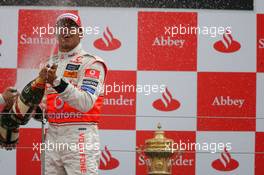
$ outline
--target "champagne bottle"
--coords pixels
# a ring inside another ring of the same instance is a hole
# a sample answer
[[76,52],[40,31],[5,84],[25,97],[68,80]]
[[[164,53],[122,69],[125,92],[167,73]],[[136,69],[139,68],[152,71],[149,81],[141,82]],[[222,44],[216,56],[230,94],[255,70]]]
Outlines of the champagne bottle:
[[20,95],[16,100],[13,105],[11,109],[4,109],[4,110],[0,116],[0,144],[12,144],[17,143],[19,137],[19,133],[18,130],[20,125],[26,125],[30,119],[34,111],[41,102],[45,92],[45,80],[39,77],[27,84],[23,89]]

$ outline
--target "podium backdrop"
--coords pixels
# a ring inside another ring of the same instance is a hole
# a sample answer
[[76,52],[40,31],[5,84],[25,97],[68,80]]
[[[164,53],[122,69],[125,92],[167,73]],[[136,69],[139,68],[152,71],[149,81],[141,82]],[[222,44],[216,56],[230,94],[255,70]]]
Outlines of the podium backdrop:
[[[143,144],[145,139],[151,138],[158,123],[160,122],[168,138],[172,138],[176,142],[208,144],[202,149],[185,151],[182,156],[172,161],[173,167],[173,175],[264,175],[264,158],[264,15],[260,12],[246,11],[186,10],[106,8],[96,8],[82,7],[78,8],[34,7],[0,7],[0,93],[8,86],[14,86],[21,90],[32,79],[37,76],[39,64],[56,51],[54,35],[43,34],[40,38],[40,27],[53,26],[57,16],[65,11],[78,12],[87,31],[82,41],[83,47],[89,52],[100,56],[105,60],[110,70],[106,85],[117,88],[106,95],[101,119],[100,130],[102,152],[100,170],[100,175],[145,175],[147,159],[144,155],[136,154],[135,147]],[[16,175],[40,174],[40,158],[39,151],[33,148],[33,143],[40,143],[41,139],[40,123],[31,120],[29,124],[20,129],[19,147],[13,151],[0,150],[0,174]],[[207,28],[212,31],[197,34],[175,34],[176,26],[194,27]],[[221,34],[214,35],[214,27],[218,28],[225,27]],[[137,90],[122,90],[122,85],[130,85]],[[222,150],[211,153],[219,143],[223,143]],[[228,142],[233,149],[224,151]],[[227,34],[226,27],[230,27],[231,34]],[[162,86],[163,91],[159,91]]]

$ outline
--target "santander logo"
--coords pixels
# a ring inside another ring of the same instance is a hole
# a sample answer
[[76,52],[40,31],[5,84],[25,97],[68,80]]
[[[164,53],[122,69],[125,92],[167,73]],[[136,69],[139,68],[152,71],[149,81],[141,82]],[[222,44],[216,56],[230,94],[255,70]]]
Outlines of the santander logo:
[[114,38],[113,34],[112,33],[109,28],[110,27],[106,27],[106,31],[103,32],[103,37],[98,39],[94,41],[94,47],[96,47],[98,49],[106,51],[116,50],[117,49],[121,46],[121,42],[118,39]]
[[215,50],[219,51],[220,52],[226,53],[230,53],[238,51],[241,47],[240,43],[234,40],[231,34],[230,33],[226,33],[223,35],[223,39],[216,42],[214,45]]
[[174,99],[173,98],[169,90],[168,89],[167,87],[165,91],[165,92],[162,93],[162,98],[155,100],[152,104],[153,107],[158,110],[163,111],[172,111],[178,109],[180,106],[180,102],[178,100]]
[[106,145],[105,147],[105,149],[106,150],[102,151],[100,160],[100,164],[99,169],[104,170],[111,170],[117,168],[119,166],[119,162],[116,158],[112,157],[112,156],[109,150],[108,149]]
[[264,38],[260,38],[262,39],[259,39],[258,44],[258,48],[263,49],[264,47]]
[[218,159],[214,161],[213,161],[211,166],[215,169],[219,171],[231,171],[236,169],[237,167],[238,169],[239,164],[237,160],[233,159],[230,154],[226,149],[227,148],[225,148],[223,153],[221,153],[221,157]]

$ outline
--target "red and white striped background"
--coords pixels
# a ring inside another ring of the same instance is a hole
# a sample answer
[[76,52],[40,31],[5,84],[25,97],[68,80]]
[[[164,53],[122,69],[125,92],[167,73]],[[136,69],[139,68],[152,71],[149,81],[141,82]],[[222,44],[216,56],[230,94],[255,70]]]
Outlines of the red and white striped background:
[[[100,175],[142,175],[146,173],[146,157],[135,153],[135,147],[143,144],[145,139],[153,137],[153,131],[160,122],[168,138],[172,138],[176,143],[180,140],[189,143],[199,143],[206,142],[210,143],[231,142],[232,150],[225,152],[210,153],[205,151],[187,152],[173,161],[173,175],[220,175],[225,174],[254,175],[262,175],[264,171],[263,163],[264,159],[264,15],[252,12],[208,11],[177,11],[165,12],[164,10],[148,11],[132,9],[77,8],[70,11],[79,13],[84,27],[90,26],[90,34],[86,35],[82,42],[85,50],[100,56],[105,60],[111,70],[106,84],[153,85],[165,85],[167,89],[164,93],[154,91],[149,95],[134,92],[110,93],[106,95],[100,132],[102,153]],[[9,7],[0,9],[0,93],[5,88],[12,85],[21,90],[25,85],[37,75],[39,62],[51,55],[53,44],[52,35],[44,35],[41,42],[39,35],[33,33],[33,27],[53,25],[57,16],[63,12],[61,9],[33,9],[13,8]],[[20,129],[20,140],[18,149],[8,152],[0,149],[0,165],[1,173],[13,175],[40,174],[40,160],[39,153],[33,150],[32,142],[40,142],[40,124],[32,120],[29,124]],[[214,37],[199,34],[180,35],[172,36],[165,32],[164,27],[179,25],[180,24],[196,27],[209,26],[232,26],[232,35],[218,35]],[[183,41],[183,45],[173,43],[172,41]],[[110,41],[107,46],[104,42],[106,36]],[[222,160],[226,155],[230,155],[228,159]],[[158,40],[160,45],[153,43]]]

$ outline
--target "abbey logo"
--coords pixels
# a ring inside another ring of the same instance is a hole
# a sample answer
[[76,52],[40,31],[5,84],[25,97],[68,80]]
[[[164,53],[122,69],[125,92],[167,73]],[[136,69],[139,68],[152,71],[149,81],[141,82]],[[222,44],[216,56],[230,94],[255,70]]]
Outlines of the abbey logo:
[[115,38],[109,28],[110,27],[106,27],[106,31],[103,32],[103,37],[98,39],[94,41],[94,47],[96,47],[98,49],[106,51],[110,51],[115,50],[121,47],[121,42],[116,38]]
[[220,52],[227,53],[232,53],[238,51],[241,47],[240,43],[238,41],[234,40],[231,34],[232,33],[226,33],[223,35],[223,39],[216,42],[215,43],[213,47],[214,47],[214,49]]
[[167,37],[160,36],[162,37],[156,37],[153,42],[152,46],[163,46],[176,47],[183,48],[185,41],[186,40],[180,39],[174,39],[169,36]]
[[[197,27],[197,13],[181,12],[145,12],[143,11],[138,13],[138,70],[173,71],[196,71],[197,67],[197,34],[180,34],[177,32],[168,32],[172,26],[182,25],[192,27]],[[161,58],[168,61],[160,61],[160,57]]]
[[[41,146],[37,143],[41,143],[41,129],[37,128],[20,128],[19,133],[19,139],[20,139],[17,147],[20,148],[29,148],[27,149],[17,149],[16,154],[16,160],[17,162],[16,167],[17,175],[28,174],[32,174],[32,172],[34,172],[33,174],[41,174],[41,160],[40,151],[36,149],[40,147],[34,147],[37,146]],[[25,167],[26,163],[28,165],[26,169]]]
[[240,108],[242,108],[245,101],[245,99],[231,98],[233,97],[227,96],[216,96],[213,101],[212,104],[212,106],[234,106]]

